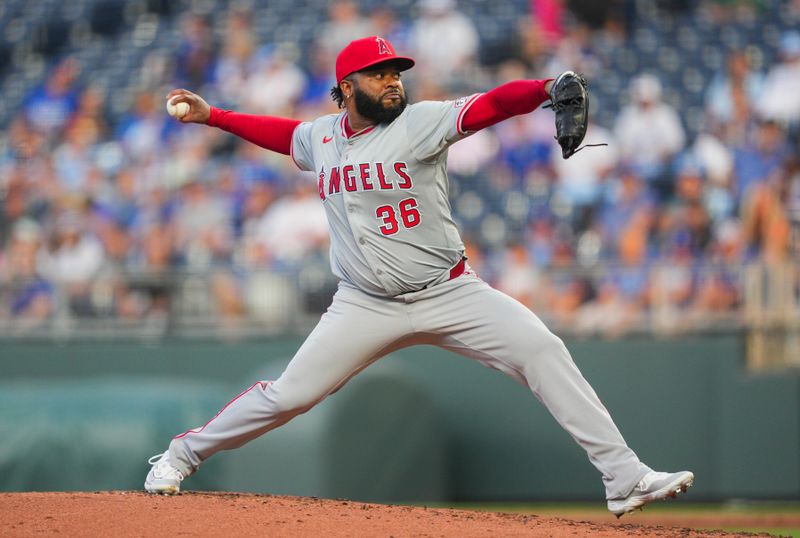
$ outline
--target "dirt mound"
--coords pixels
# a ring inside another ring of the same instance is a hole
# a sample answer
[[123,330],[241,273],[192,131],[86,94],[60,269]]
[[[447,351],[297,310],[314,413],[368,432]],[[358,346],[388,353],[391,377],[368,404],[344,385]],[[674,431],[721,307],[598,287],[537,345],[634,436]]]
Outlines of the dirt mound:
[[615,520],[610,514],[607,522],[588,522],[530,515],[371,504],[353,501],[232,493],[185,493],[176,497],[161,497],[125,491],[85,493],[0,493],[0,536],[8,538],[38,536],[114,536],[119,538],[159,536],[306,537],[499,537],[671,537],[699,538],[704,537],[770,536],[716,531],[706,531],[670,526],[642,526]]

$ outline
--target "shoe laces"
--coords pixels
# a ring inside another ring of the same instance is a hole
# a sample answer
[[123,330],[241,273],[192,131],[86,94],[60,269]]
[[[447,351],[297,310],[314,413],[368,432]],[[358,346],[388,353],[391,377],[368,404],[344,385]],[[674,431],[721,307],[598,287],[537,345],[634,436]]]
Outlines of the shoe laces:
[[176,478],[181,481],[184,479],[183,473],[171,465],[168,451],[160,454],[155,455],[148,459],[148,463],[155,466],[153,470],[154,475],[158,478]]
[[670,474],[665,472],[651,471],[644,476],[637,485],[637,489],[643,491],[647,491],[651,486],[654,481],[665,478]]

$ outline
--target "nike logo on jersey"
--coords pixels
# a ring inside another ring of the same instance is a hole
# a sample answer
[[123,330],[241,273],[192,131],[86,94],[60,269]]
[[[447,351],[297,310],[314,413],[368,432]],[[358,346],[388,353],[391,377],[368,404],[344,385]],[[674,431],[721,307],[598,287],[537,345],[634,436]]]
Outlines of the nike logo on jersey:
[[324,139],[322,140],[323,144],[325,144],[333,140],[333,137],[326,137],[328,136],[322,138]]

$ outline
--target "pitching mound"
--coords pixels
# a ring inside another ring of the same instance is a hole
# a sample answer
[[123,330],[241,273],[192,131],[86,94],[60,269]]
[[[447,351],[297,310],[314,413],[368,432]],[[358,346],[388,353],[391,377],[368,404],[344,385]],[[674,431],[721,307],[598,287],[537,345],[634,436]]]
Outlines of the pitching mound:
[[370,504],[350,501],[232,493],[186,493],[176,497],[159,497],[137,492],[98,492],[94,493],[0,493],[0,536],[8,538],[38,536],[114,536],[118,538],[167,536],[304,537],[530,537],[682,537],[686,538],[752,536],[756,535],[697,530],[665,526],[644,526],[616,521],[609,515],[610,522],[583,522],[527,515]]

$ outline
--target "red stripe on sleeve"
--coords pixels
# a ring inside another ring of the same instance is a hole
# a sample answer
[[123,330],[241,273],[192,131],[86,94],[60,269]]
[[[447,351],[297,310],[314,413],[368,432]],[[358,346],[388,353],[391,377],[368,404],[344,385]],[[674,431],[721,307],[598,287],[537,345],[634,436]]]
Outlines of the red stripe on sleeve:
[[476,94],[470,97],[459,115],[457,119],[456,127],[459,134],[465,134],[468,130],[463,129],[463,120],[471,106],[473,105],[482,94]]
[[546,83],[551,79],[543,80],[525,80],[513,81],[502,85],[478,97],[465,112],[461,122],[461,129],[466,132],[479,130],[488,127],[513,116],[529,113],[548,100],[549,96],[544,88]]
[[293,119],[270,116],[264,116],[243,114],[211,107],[211,113],[207,124],[216,127],[238,136],[263,148],[287,155],[291,155],[291,148],[292,136],[295,129],[301,122]]

